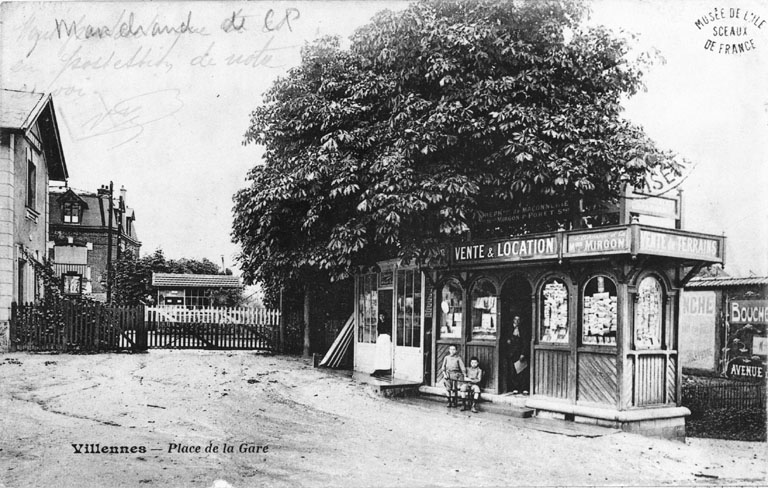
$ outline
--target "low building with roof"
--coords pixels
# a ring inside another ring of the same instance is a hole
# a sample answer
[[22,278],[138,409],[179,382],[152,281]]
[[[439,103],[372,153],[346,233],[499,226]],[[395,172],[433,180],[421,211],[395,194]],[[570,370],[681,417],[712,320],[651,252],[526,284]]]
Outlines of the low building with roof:
[[156,304],[162,306],[181,306],[189,308],[213,307],[216,294],[226,290],[233,290],[242,288],[241,278],[231,275],[185,274],[163,273],[152,273],[152,286],[156,288]]
[[49,181],[67,181],[68,173],[61,142],[53,100],[49,94],[1,89],[0,94],[0,350],[6,349],[9,343],[9,323],[12,303],[27,303],[39,298],[43,292],[42,281],[38,272],[39,264],[47,257],[48,227],[48,191]]
[[127,253],[138,257],[141,245],[135,224],[136,218],[135,211],[126,204],[126,189],[122,187],[110,206],[110,188],[102,185],[96,192],[78,190],[65,186],[52,189],[50,195],[50,232],[53,243],[52,256],[56,275],[61,278],[62,289],[65,294],[76,295],[86,295],[101,301],[106,300],[106,288],[108,263],[114,262]]
[[[740,379],[748,379],[759,374],[765,381],[766,359],[768,352],[768,343],[766,339],[766,326],[768,322],[768,302],[766,298],[768,289],[768,277],[699,276],[692,279],[685,286],[680,305],[680,327],[681,361],[684,372],[689,374],[722,375]],[[739,366],[751,366],[746,369]]]

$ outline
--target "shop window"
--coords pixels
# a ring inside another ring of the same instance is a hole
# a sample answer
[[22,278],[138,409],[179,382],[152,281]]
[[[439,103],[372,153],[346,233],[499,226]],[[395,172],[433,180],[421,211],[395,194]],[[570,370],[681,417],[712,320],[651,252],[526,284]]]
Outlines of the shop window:
[[582,304],[582,344],[611,345],[616,345],[617,317],[617,288],[612,279],[601,276],[590,279],[584,288]]
[[471,300],[472,309],[471,314],[471,340],[478,340],[495,339],[496,337],[498,318],[498,294],[495,286],[490,280],[484,279],[480,279],[472,289]]
[[73,274],[72,273],[63,275],[62,279],[63,283],[63,293],[69,295],[77,295],[81,294],[82,276],[78,274]]
[[417,270],[397,270],[397,330],[396,345],[408,347],[420,347],[422,295],[421,292],[421,272]]
[[556,279],[551,279],[544,286],[541,293],[542,312],[541,327],[541,342],[556,343],[568,343],[569,337],[568,304],[568,293],[566,285],[562,280]]
[[459,283],[454,280],[450,280],[442,286],[440,308],[439,339],[454,338],[461,338],[464,313],[463,294],[463,290]]
[[652,276],[648,276],[643,278],[638,287],[634,318],[634,343],[636,349],[660,349],[662,345],[662,333],[663,305],[664,299],[662,286],[658,279]]
[[65,223],[80,224],[80,218],[81,206],[77,203],[73,203],[67,202],[63,204],[63,222]]
[[377,282],[377,277],[375,273],[360,276],[359,281],[358,310],[358,342],[365,343],[375,343],[377,336],[378,291],[376,286]]

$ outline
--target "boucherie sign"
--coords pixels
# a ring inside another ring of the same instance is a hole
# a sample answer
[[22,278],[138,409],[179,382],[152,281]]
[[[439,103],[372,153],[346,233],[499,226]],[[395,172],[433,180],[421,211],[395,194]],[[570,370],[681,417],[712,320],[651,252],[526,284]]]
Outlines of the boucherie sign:
[[730,303],[729,317],[731,325],[736,325],[751,324],[755,325],[759,324],[764,325],[768,324],[768,300],[732,300]]
[[509,239],[484,243],[475,243],[453,246],[451,254],[452,261],[457,264],[464,263],[474,263],[508,261],[512,261],[533,258],[546,258],[557,257],[558,251],[557,240],[555,236],[546,236],[542,237]]

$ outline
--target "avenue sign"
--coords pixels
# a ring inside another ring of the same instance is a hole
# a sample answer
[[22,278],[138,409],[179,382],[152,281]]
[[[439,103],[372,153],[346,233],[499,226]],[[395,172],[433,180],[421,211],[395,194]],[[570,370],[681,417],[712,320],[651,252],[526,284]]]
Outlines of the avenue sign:
[[763,380],[765,377],[765,365],[759,361],[756,361],[749,358],[739,357],[730,361],[727,367],[726,374],[729,378],[742,379]]

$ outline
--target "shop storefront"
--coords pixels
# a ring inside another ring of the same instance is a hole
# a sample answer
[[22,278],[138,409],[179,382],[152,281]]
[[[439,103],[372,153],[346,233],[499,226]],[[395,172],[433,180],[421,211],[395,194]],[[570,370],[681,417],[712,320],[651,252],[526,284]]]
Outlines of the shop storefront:
[[742,277],[719,276],[696,278],[687,283],[681,300],[680,335],[687,348],[681,356],[683,373],[727,376],[734,379],[764,381],[768,354],[768,344],[766,330],[768,323],[768,277]]
[[[678,329],[679,291],[701,265],[723,262],[724,237],[647,226],[633,223],[628,225],[530,235],[506,239],[465,243],[449,247],[446,265],[423,270],[390,262],[357,276],[355,369],[372,371],[379,328],[391,329],[392,345],[391,365],[394,376],[435,385],[439,366],[453,344],[464,359],[476,356],[485,372],[485,392],[504,393],[514,388],[528,388],[531,394],[525,403],[540,415],[600,423],[640,431],[674,435],[684,429],[685,409],[680,407],[680,375]],[[522,355],[511,350],[521,339],[526,346]]]

